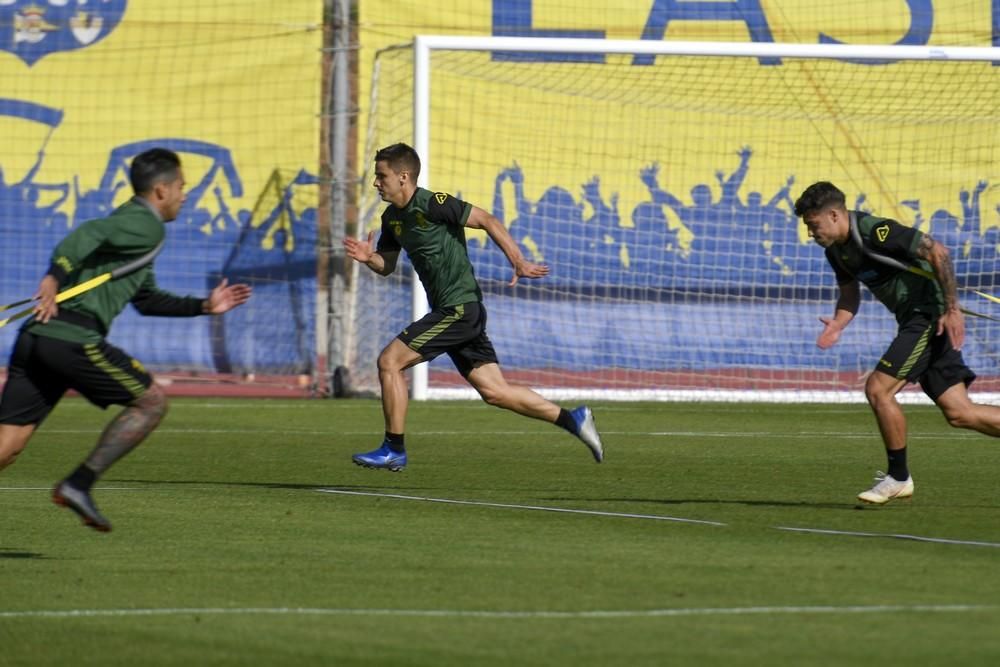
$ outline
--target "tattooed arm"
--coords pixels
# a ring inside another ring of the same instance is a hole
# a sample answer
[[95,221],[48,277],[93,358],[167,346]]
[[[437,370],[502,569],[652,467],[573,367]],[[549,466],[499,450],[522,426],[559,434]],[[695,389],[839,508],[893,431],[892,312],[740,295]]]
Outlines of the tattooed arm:
[[941,288],[945,303],[945,310],[938,322],[937,335],[947,332],[952,345],[956,350],[961,349],[965,338],[964,317],[960,309],[957,294],[957,282],[953,263],[948,249],[928,235],[924,235],[917,250],[917,256],[927,261],[931,266]]

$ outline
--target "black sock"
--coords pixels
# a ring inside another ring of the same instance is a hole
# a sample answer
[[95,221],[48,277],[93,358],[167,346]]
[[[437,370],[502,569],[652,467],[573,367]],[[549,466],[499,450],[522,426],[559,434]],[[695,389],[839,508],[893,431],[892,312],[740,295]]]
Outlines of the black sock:
[[404,434],[396,434],[385,431],[385,442],[393,452],[401,453],[405,451]]
[[75,488],[86,491],[90,490],[96,480],[96,473],[85,465],[81,464],[78,468],[73,471],[66,479],[69,484]]
[[574,434],[576,433],[576,425],[569,412],[565,409],[561,409],[555,424]]
[[888,464],[888,474],[898,481],[905,481],[909,476],[906,457],[906,447],[898,450],[887,450]]

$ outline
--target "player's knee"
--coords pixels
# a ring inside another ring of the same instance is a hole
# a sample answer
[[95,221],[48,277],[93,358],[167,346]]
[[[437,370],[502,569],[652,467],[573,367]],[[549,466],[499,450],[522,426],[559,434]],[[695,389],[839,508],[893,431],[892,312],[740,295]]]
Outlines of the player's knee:
[[389,361],[385,353],[378,356],[377,363],[377,369],[380,374],[392,372],[392,365]]
[[0,443],[0,471],[13,464],[24,447],[23,445],[18,445],[14,443]]
[[506,394],[496,387],[477,387],[477,390],[484,402],[492,406],[504,408],[507,407]]
[[167,413],[169,404],[166,393],[154,382],[141,397],[135,401],[132,405],[137,408],[150,417],[160,420]]
[[870,406],[877,407],[878,401],[878,394],[869,387],[866,386],[865,391],[865,395],[866,399]]
[[971,428],[974,423],[974,415],[971,406],[950,406],[941,408],[943,415],[949,425],[956,428]]
[[16,460],[17,456],[19,452],[9,452],[0,451],[0,470],[2,470],[13,464]]
[[865,385],[865,395],[868,402],[875,410],[889,401],[894,400],[894,395],[887,393],[879,386],[870,382]]
[[401,363],[392,355],[387,351],[383,351],[379,356],[377,360],[377,369],[380,374],[389,373],[397,373],[402,372],[403,368]]
[[1,471],[13,464],[16,460],[17,456],[16,454],[7,456],[7,455],[0,454],[0,471]]
[[0,470],[5,468],[14,463],[27,444],[32,429],[26,431],[25,427],[18,427],[2,426],[0,429]]

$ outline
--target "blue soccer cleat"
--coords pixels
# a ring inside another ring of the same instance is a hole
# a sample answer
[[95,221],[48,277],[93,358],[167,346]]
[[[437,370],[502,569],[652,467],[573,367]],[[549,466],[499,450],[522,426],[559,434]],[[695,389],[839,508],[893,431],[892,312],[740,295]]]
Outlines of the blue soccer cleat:
[[387,442],[383,442],[379,448],[370,452],[357,454],[353,455],[352,459],[355,464],[368,468],[379,469],[387,469],[393,472],[400,472],[407,464],[407,456],[405,452],[397,452],[390,449]]
[[603,445],[599,434],[597,430],[593,414],[590,408],[586,406],[581,406],[574,409],[569,413],[573,420],[575,428],[574,433],[590,450],[595,460],[599,463],[603,461]]

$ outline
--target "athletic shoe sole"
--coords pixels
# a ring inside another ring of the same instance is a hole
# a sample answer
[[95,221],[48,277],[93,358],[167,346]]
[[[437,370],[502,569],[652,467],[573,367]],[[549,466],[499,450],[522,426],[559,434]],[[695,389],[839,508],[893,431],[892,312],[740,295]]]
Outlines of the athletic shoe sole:
[[912,493],[905,495],[899,495],[879,500],[868,499],[859,494],[857,500],[868,505],[882,506],[892,501],[897,500],[908,501],[912,500]]
[[352,459],[355,464],[361,467],[368,469],[387,470],[391,472],[401,472],[405,467],[405,465],[396,465],[392,464],[386,465],[376,465],[356,459]]

